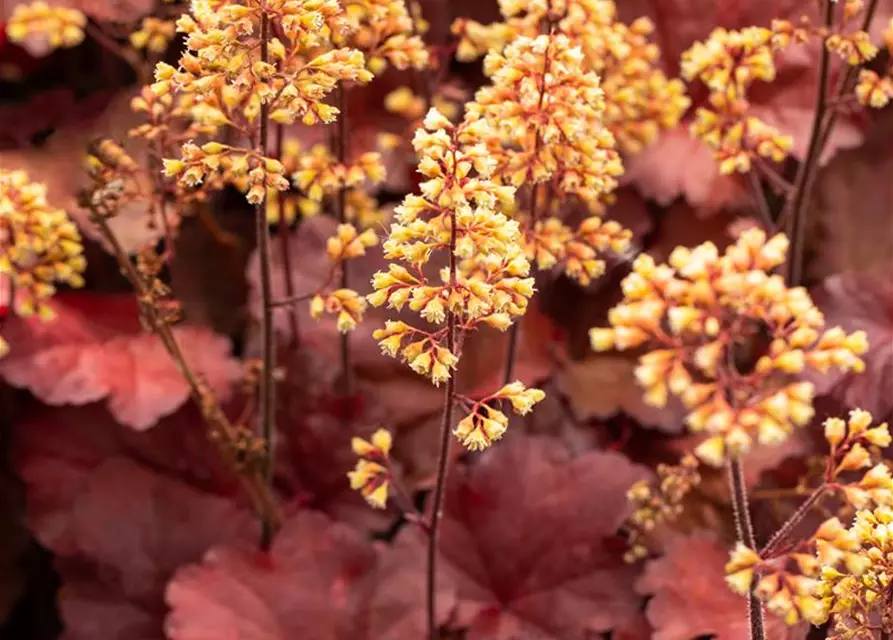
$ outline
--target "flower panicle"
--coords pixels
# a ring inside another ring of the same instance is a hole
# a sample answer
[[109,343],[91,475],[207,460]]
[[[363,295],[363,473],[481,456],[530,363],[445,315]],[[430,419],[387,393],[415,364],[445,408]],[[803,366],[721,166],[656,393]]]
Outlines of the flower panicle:
[[[436,385],[449,380],[458,363],[463,335],[483,325],[505,330],[515,318],[523,314],[534,291],[528,262],[522,252],[518,225],[498,210],[512,204],[515,188],[492,182],[493,160],[480,140],[489,127],[485,121],[471,119],[454,126],[444,115],[432,107],[412,141],[420,157],[418,168],[423,177],[419,195],[411,194],[395,210],[395,219],[382,246],[389,263],[387,270],[376,273],[372,280],[373,292],[366,298],[371,305],[415,312],[425,324],[416,327],[401,320],[390,320],[373,334],[385,354],[403,359],[414,371],[429,378]],[[456,427],[456,435],[471,448],[483,448],[503,435],[508,418],[492,404],[505,399],[523,413],[542,397],[540,391],[509,385],[485,402],[474,405],[476,409]],[[445,258],[452,268],[438,268],[439,258]],[[448,332],[455,330],[458,338],[454,343]]]
[[[768,239],[763,231],[755,229],[742,234],[723,254],[709,241],[693,249],[676,248],[666,264],[658,264],[646,253],[634,261],[632,273],[622,281],[623,301],[609,312],[610,328],[595,328],[590,331],[591,346],[596,350],[647,348],[634,373],[650,405],[663,407],[671,394],[680,398],[689,411],[685,422],[691,431],[708,436],[695,452],[701,460],[716,466],[749,450],[755,441],[769,445],[781,443],[795,427],[807,424],[813,416],[813,384],[798,379],[807,369],[823,373],[832,368],[858,372],[865,368],[861,356],[868,348],[865,332],[846,334],[839,328],[826,329],[823,316],[802,287],[789,288],[772,270],[785,261],[788,240],[782,233]],[[770,336],[769,346],[742,370],[731,355],[736,342],[763,331]]]
[[[341,83],[366,83],[373,79],[362,50],[339,45],[355,28],[340,2],[329,0],[307,3],[292,0],[273,0],[260,6],[239,4],[235,2],[195,3],[177,22],[177,30],[186,36],[186,47],[177,68],[162,62],[157,65],[150,92],[159,99],[170,94],[193,96],[188,116],[206,126],[205,134],[215,136],[218,129],[228,128],[251,145],[223,144],[212,140],[202,144],[189,139],[183,144],[180,157],[165,160],[165,173],[186,188],[197,189],[210,177],[223,175],[226,181],[243,189],[250,204],[262,204],[269,193],[287,191],[291,185],[281,161],[264,155],[265,142],[257,140],[258,123],[262,115],[278,125],[299,121],[307,125],[333,122],[339,110],[324,100]],[[262,23],[271,25],[266,42],[260,43]]]
[[[36,315],[43,321],[53,320],[54,313],[48,302],[60,284],[76,287],[84,286],[83,273],[86,267],[83,244],[77,228],[66,212],[51,205],[48,200],[46,185],[31,180],[25,171],[0,170],[0,278],[15,294],[10,303],[13,311],[20,316]],[[8,345],[0,339],[0,356],[8,350]]]

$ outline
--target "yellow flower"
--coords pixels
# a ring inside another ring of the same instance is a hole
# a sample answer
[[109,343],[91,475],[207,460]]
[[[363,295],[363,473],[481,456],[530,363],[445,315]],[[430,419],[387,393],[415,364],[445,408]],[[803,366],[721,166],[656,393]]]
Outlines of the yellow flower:
[[359,490],[368,503],[375,508],[384,508],[387,500],[389,484],[392,480],[389,459],[389,454],[392,444],[392,435],[384,429],[379,429],[373,435],[370,442],[357,437],[352,438],[352,449],[359,457],[354,470],[348,473],[351,489]]

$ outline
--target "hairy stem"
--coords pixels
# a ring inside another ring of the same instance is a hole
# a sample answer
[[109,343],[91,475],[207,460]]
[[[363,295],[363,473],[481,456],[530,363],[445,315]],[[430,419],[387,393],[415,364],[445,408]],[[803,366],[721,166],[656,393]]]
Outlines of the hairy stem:
[[[429,640],[438,640],[439,636],[436,617],[436,580],[439,531],[442,514],[450,452],[453,409],[456,398],[455,371],[453,371],[447,381],[441,427],[438,463],[429,532],[426,585],[426,598],[428,633]],[[455,251],[457,236],[455,210],[451,210],[450,218],[449,275],[450,290],[455,289],[457,280],[457,265]],[[448,307],[446,316],[447,336],[447,349],[455,355],[456,347],[456,318],[454,312]]]
[[[737,536],[738,540],[752,549],[756,549],[756,545],[748,504],[743,468],[739,459],[735,457],[729,460],[729,484],[732,497]],[[750,640],[766,640],[764,629],[763,616],[761,604],[751,590],[748,594],[748,605],[750,625]]]
[[816,488],[788,519],[771,537],[764,547],[760,551],[761,557],[767,557],[780,547],[797,526],[809,512],[814,505],[825,493],[828,487],[825,483]]
[[[269,227],[267,219],[265,201],[255,205],[256,238],[259,258],[262,302],[261,335],[263,366],[259,392],[258,427],[266,445],[265,450],[264,476],[268,487],[272,484],[275,459],[275,396],[274,369],[276,365],[273,323],[273,317]],[[259,129],[259,152],[265,158],[268,153],[268,125],[269,105],[266,103],[261,106]],[[262,6],[260,35],[261,43],[261,61],[267,63],[268,57],[269,20]],[[260,543],[262,549],[267,550],[272,542],[274,529],[271,523],[263,519]]]
[[[787,268],[787,283],[794,286],[799,284],[802,278],[808,197],[814,174],[818,169],[822,135],[822,129],[827,109],[827,89],[830,67],[830,53],[823,41],[819,70],[816,103],[816,110],[814,115],[807,154],[799,168],[794,184],[794,191],[787,203],[780,219],[784,220],[788,223],[791,246]],[[832,26],[835,3],[830,0],[824,0],[824,27],[829,30]]]
[[[339,112],[337,123],[337,133],[333,138],[334,152],[339,164],[346,165],[348,153],[348,121],[348,111],[345,88],[340,84],[337,90],[337,105]],[[342,395],[346,397],[353,394],[353,383],[351,367],[350,344],[350,334],[346,332],[340,335],[340,361],[341,375],[340,382]],[[336,215],[339,223],[344,224],[346,220],[346,203],[347,193],[346,188],[340,187],[336,196]],[[349,261],[343,261],[342,265],[340,284],[341,288],[347,288],[349,280]]]
[[[192,398],[199,408],[210,429],[211,439],[218,443],[231,463],[233,452],[237,451],[240,441],[237,428],[230,422],[217,402],[207,384],[190,368],[168,323],[162,318],[154,304],[150,286],[137,269],[111,229],[104,215],[94,212],[92,219],[111,247],[122,270],[134,288],[140,303],[140,312],[153,332],[158,335],[178,370],[188,385]],[[281,526],[282,516],[277,502],[262,474],[253,465],[243,468],[235,467],[256,512],[263,522],[268,522],[274,530]]]
[[[295,289],[294,276],[292,268],[291,246],[289,240],[289,225],[285,215],[285,204],[282,192],[277,191],[275,195],[278,203],[279,217],[279,224],[278,229],[282,259],[282,269],[287,299],[295,296]],[[293,308],[288,311],[290,346],[296,350],[300,344],[299,324],[297,310]],[[275,149],[276,159],[282,161],[284,141],[284,125],[276,125],[275,136]]]

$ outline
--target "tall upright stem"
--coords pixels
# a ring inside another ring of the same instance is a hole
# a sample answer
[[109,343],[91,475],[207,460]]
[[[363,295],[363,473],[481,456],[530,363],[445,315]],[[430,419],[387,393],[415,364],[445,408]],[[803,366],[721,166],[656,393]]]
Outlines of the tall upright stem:
[[[429,534],[426,589],[427,620],[429,640],[439,640],[436,615],[436,579],[439,532],[442,516],[451,441],[451,429],[453,418],[453,408],[455,400],[455,370],[447,380],[444,400],[436,481],[434,492]],[[451,290],[455,289],[457,267],[455,251],[457,234],[455,212],[451,210],[449,269],[449,281]],[[447,348],[451,353],[455,353],[456,345],[456,316],[448,306],[446,315],[447,339]]]
[[[275,456],[275,390],[273,373],[276,365],[275,360],[270,252],[270,241],[265,202],[255,205],[256,237],[259,257],[262,301],[261,336],[263,367],[259,390],[258,421],[260,433],[266,445],[264,471],[264,477],[268,486],[272,484]],[[269,106],[263,103],[260,114],[258,149],[263,158],[268,156],[268,126]],[[268,62],[269,20],[262,5],[260,34],[261,44],[261,62]],[[262,521],[260,545],[263,550],[269,549],[274,533],[273,524],[266,519]]]
[[[282,270],[285,284],[286,298],[293,298],[296,294],[291,256],[291,244],[289,240],[289,225],[285,215],[285,201],[282,192],[276,191],[275,196],[278,202],[279,218],[278,230],[282,257]],[[297,310],[293,308],[288,310],[290,341],[292,348],[297,349],[300,343],[299,324]],[[280,124],[276,126],[275,150],[276,159],[282,161],[284,150],[284,126]]]
[[[822,145],[822,130],[827,109],[827,89],[830,66],[830,53],[824,42],[821,51],[816,101],[816,110],[814,115],[807,154],[799,168],[794,185],[794,190],[780,218],[788,223],[791,246],[787,268],[788,283],[793,286],[799,284],[802,278],[804,254],[805,232],[807,224],[807,206],[814,173],[817,169]],[[822,0],[824,4],[824,25],[827,30],[832,27],[835,3],[830,0]]]
[[[347,128],[348,110],[345,87],[339,85],[337,92],[337,100],[339,112],[337,123],[337,133],[333,139],[334,151],[339,164],[346,165],[348,153]],[[341,333],[340,342],[341,391],[343,396],[350,396],[353,392],[353,384],[350,360],[350,333]],[[346,204],[347,190],[342,186],[337,192],[336,201],[336,213],[338,221],[342,224],[346,222]],[[349,279],[349,261],[342,261],[341,266],[341,275],[340,284],[341,288],[347,288]]]
[[[743,468],[739,459],[735,457],[729,460],[729,481],[732,497],[735,519],[737,536],[738,540],[752,549],[756,549],[756,543],[749,511]],[[765,635],[762,608],[758,599],[751,590],[748,594],[748,604],[751,640],[765,640]]]
[[[513,381],[515,364],[517,359],[517,353],[523,316],[519,316],[509,329],[509,335],[504,370],[503,383],[508,384]],[[540,192],[542,183],[536,183],[531,190],[530,221],[530,226],[533,227],[536,223],[539,213],[538,209],[540,197]]]

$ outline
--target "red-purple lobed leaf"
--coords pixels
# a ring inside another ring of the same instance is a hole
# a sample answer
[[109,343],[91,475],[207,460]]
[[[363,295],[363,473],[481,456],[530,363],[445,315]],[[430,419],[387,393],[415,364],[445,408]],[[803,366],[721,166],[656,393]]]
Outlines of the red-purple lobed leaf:
[[28,526],[41,543],[52,551],[62,583],[58,601],[65,628],[64,640],[156,640],[163,637],[163,588],[174,571],[183,564],[196,561],[210,545],[257,537],[257,525],[243,501],[233,495],[238,489],[217,460],[196,416],[187,411],[165,420],[151,431],[139,433],[119,428],[97,404],[81,408],[29,408],[27,419],[19,424],[14,445],[14,463],[25,486]]
[[505,441],[497,443],[473,467],[461,467],[450,474],[440,548],[444,566],[456,587],[459,604],[459,623],[468,626],[468,640],[503,640],[523,638],[542,640],[582,640],[595,631],[606,631],[630,625],[640,613],[641,599],[632,591],[636,568],[626,565],[613,542],[628,509],[625,493],[632,483],[647,476],[647,471],[618,453],[594,451],[572,458],[556,440],[509,435]]
[[[9,354],[0,361],[0,376],[13,386],[27,389],[44,402],[52,405],[83,404],[106,399],[111,412],[119,422],[138,430],[149,429],[161,418],[176,411],[189,398],[189,387],[159,337],[141,332],[135,296],[78,292],[57,295],[51,304],[57,315],[51,322],[43,322],[35,318],[10,318],[4,327],[4,337],[11,346]],[[233,382],[241,376],[241,366],[230,355],[230,342],[202,326],[176,326],[173,331],[188,364],[193,370],[203,374],[220,399],[225,399]]]
[[[651,597],[647,606],[647,617],[653,628],[652,640],[689,640],[703,636],[709,636],[718,640],[749,640],[750,636],[746,599],[731,592],[725,583],[724,566],[728,559],[728,552],[710,533],[700,533],[689,536],[676,536],[669,541],[662,557],[648,561],[644,573],[635,586],[639,593]],[[766,614],[766,637],[775,640],[801,640],[806,637],[808,627],[805,623],[793,628],[786,626],[780,618]]]
[[[208,552],[201,564],[181,569],[168,586],[166,598],[171,610],[166,623],[167,636],[173,640],[217,640],[225,638],[244,640],[414,640],[425,637],[423,550],[416,536],[407,532],[392,547],[372,545],[351,528],[333,522],[320,513],[304,510],[288,520],[267,555],[247,546],[215,548]],[[445,616],[451,605],[448,593],[443,593],[441,617]]]

